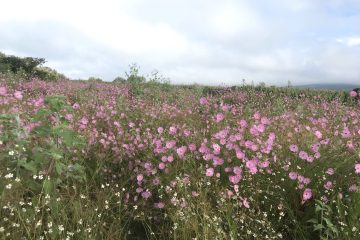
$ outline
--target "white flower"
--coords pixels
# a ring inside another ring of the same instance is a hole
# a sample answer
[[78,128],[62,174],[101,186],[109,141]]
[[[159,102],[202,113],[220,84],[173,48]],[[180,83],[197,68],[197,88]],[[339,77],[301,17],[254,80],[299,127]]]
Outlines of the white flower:
[[11,189],[12,188],[12,184],[8,184],[7,186],[6,184],[6,189]]
[[64,229],[63,225],[59,225],[58,228],[60,232],[64,231]]
[[6,177],[4,178],[8,179],[13,177],[13,175],[14,174],[10,173],[4,176]]
[[9,151],[9,155],[12,156],[16,153],[13,151]]
[[40,220],[36,223],[36,227],[43,225],[42,224],[41,220]]

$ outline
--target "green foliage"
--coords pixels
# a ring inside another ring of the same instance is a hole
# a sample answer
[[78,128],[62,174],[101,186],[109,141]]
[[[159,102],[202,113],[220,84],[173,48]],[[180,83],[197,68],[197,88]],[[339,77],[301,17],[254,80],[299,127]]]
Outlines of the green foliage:
[[315,213],[317,217],[310,220],[308,222],[313,224],[313,227],[314,231],[319,231],[320,233],[320,239],[335,239],[339,236],[339,232],[332,220],[333,211],[330,206],[319,200],[314,200],[316,201],[315,208]]
[[140,67],[135,63],[129,65],[130,71],[125,73],[127,80],[127,82],[133,85],[138,84],[144,83],[146,82],[146,78],[144,76],[140,75],[139,74]]
[[119,76],[117,77],[113,80],[113,83],[123,83],[121,84],[126,83],[126,79],[122,77]]
[[64,79],[66,79],[66,76],[60,73],[59,73],[55,70],[48,67],[46,67],[40,66],[42,67],[37,67],[34,72],[34,76],[35,76],[43,80],[48,81],[56,81]]
[[[6,126],[5,132],[1,135],[0,140],[5,146],[8,151],[2,151],[0,155],[4,162],[5,166],[17,176],[22,178],[30,187],[33,193],[37,193],[44,190],[48,194],[50,190],[52,191],[66,183],[77,181],[83,182],[85,179],[84,167],[81,161],[74,161],[77,155],[72,154],[72,149],[81,149],[85,146],[83,138],[67,126],[61,111],[72,109],[67,106],[63,96],[49,96],[45,98],[46,107],[39,109],[37,113],[31,121],[33,123],[38,123],[36,127],[30,132],[23,127],[20,123],[19,115],[13,114],[4,114],[0,115],[0,125]],[[32,176],[35,175],[43,175],[47,180],[40,186]]]
[[36,67],[40,66],[45,63],[45,59],[43,58],[36,58],[28,57],[22,58],[15,56],[9,55],[11,56],[7,56],[3,54],[1,55],[0,56],[0,69],[2,73],[9,71],[13,73],[17,73],[18,71],[22,70],[28,75],[26,76],[31,76],[35,73]]
[[12,55],[8,56],[0,52],[0,74],[8,75],[4,79],[12,79],[16,82],[20,82],[26,79],[29,79],[33,77],[36,77],[46,81],[57,81],[62,79],[66,79],[65,75],[62,74],[51,68],[42,66],[46,62],[44,58],[39,58],[27,57],[23,58]]
[[99,83],[103,82],[104,81],[100,78],[94,77],[89,77],[88,80],[88,82]]

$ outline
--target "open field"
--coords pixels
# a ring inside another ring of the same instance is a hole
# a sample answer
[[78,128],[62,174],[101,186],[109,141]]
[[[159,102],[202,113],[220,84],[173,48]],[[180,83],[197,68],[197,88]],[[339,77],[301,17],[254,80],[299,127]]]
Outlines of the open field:
[[48,82],[37,80],[15,83],[2,77],[0,86],[0,239],[227,239],[360,239],[360,104],[347,92],[316,91],[281,88],[240,87],[226,89],[197,86],[174,86],[154,82],[138,84],[67,81]]

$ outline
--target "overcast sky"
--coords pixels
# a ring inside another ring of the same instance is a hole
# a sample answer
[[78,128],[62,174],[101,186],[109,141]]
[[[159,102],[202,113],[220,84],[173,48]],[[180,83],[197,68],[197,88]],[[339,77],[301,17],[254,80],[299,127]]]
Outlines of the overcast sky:
[[141,73],[148,73],[155,69],[171,79],[172,83],[228,84],[241,84],[242,80],[281,85],[286,85],[289,79],[293,84],[320,83],[360,83],[360,0],[175,0],[60,0],[10,0],[1,2],[0,19],[0,51],[21,56],[44,57],[47,61],[46,65],[54,68],[72,78],[87,78],[92,75],[111,82],[117,76],[123,76],[130,63],[137,63],[141,68]]

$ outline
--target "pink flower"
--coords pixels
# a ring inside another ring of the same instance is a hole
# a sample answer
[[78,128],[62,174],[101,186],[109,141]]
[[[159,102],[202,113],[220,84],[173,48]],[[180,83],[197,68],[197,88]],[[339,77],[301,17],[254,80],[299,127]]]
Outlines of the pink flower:
[[312,195],[312,190],[308,188],[306,188],[303,193],[303,201],[307,201],[307,200],[311,199]]
[[255,120],[259,120],[261,117],[260,113],[259,112],[255,112],[253,116],[253,117]]
[[217,144],[213,144],[212,146],[214,150],[215,155],[216,154],[219,154],[221,149],[221,147]]
[[250,167],[249,171],[252,175],[256,174],[258,171],[259,170],[255,167],[251,168]]
[[311,179],[309,178],[304,178],[303,183],[305,184],[309,184],[311,181]]
[[35,108],[36,107],[40,107],[40,106],[44,105],[44,97],[42,97],[38,98],[34,103]]
[[242,120],[244,119],[240,120],[239,125],[243,128],[247,127],[247,123],[246,120]]
[[137,175],[137,181],[140,182],[142,181],[144,177],[142,176],[144,175],[141,174]]
[[249,169],[257,167],[256,166],[256,161],[254,160],[250,160],[246,162],[246,167]]
[[230,190],[226,189],[226,194],[225,192],[226,196],[226,197],[230,198],[235,194]]
[[194,151],[196,150],[196,145],[194,144],[189,144],[188,146],[189,150],[193,152]]
[[261,119],[261,123],[265,125],[270,124],[270,122],[268,118],[266,117],[262,117]]
[[238,159],[242,159],[246,156],[245,155],[242,151],[238,150],[236,152],[236,156]]
[[328,190],[332,188],[333,187],[333,183],[330,181],[328,181],[324,184],[324,188]]
[[314,161],[314,157],[310,156],[309,155],[306,159],[307,162],[313,162]]
[[81,117],[80,124],[85,125],[87,125],[89,121],[88,120],[86,117],[83,117],[82,119]]
[[178,150],[176,150],[179,157],[182,158],[183,158],[186,152],[187,148],[186,146],[182,146],[182,147],[176,149]]
[[158,185],[160,184],[160,179],[158,177],[153,180],[153,185],[157,186]]
[[157,130],[160,135],[164,130],[162,127],[159,127]]
[[328,175],[333,175],[334,173],[334,169],[332,168],[328,168],[326,172]]
[[293,145],[289,145],[291,146],[289,147],[291,152],[295,152],[293,153],[298,152],[298,146],[294,144],[291,144]]
[[207,169],[206,170],[206,176],[210,177],[214,175],[214,169],[213,168],[209,168]]
[[259,135],[259,132],[256,126],[257,125],[253,125],[250,129],[250,134],[255,135]]
[[215,122],[219,123],[220,122],[224,119],[224,114],[222,113],[218,113],[216,116]]
[[243,204],[245,208],[250,208],[249,202],[248,201],[246,197],[244,200],[243,198],[242,204]]
[[358,186],[356,184],[352,184],[349,188],[349,191],[352,192],[356,192],[358,190]]
[[154,204],[155,208],[161,209],[164,208],[165,204],[166,203],[160,202]]
[[241,175],[242,171],[242,168],[240,167],[234,167],[233,169],[233,173],[237,175]]
[[315,134],[318,139],[321,139],[322,137],[322,133],[321,132],[317,130],[316,132],[315,130]]
[[200,103],[201,105],[205,105],[209,103],[208,102],[207,98],[203,97],[200,98]]
[[351,97],[356,97],[357,96],[357,92],[355,91],[351,91],[350,94]]
[[167,159],[168,162],[173,162],[174,158],[173,156],[168,156]]
[[343,138],[350,138],[351,137],[351,133],[348,127],[344,127],[344,128],[341,134]]
[[260,168],[267,168],[269,165],[270,164],[269,161],[265,161],[261,162],[258,164]]
[[303,177],[305,176],[299,175],[298,176],[298,180],[299,182],[303,182],[305,178]]
[[16,99],[21,100],[23,99],[23,96],[21,91],[15,91],[14,96]]
[[229,180],[232,184],[236,184],[240,182],[241,178],[241,176],[239,175],[231,175],[233,176],[229,176]]
[[158,166],[160,170],[166,169],[164,168],[166,167],[165,163],[162,162],[158,164],[160,165]]
[[74,108],[72,109],[79,109],[80,107],[81,106],[77,103],[74,103],[72,107]]
[[304,160],[306,160],[308,158],[308,154],[304,151],[300,151],[299,153],[299,157]]
[[68,114],[65,115],[65,119],[69,121],[70,122],[74,121],[73,120],[73,115],[68,113]]
[[299,175],[295,172],[290,172],[289,174],[289,178],[292,180],[296,180],[298,176]]
[[147,198],[151,197],[151,195],[152,195],[150,191],[146,190],[147,191],[142,192],[142,194],[141,194],[144,199],[149,199]]
[[0,86],[0,96],[5,96],[7,94],[7,90],[5,86]]
[[186,129],[183,131],[185,137],[189,137],[191,134],[190,130]]
[[175,135],[177,132],[177,128],[173,126],[172,125],[169,129],[169,133],[172,135]]
[[360,163],[356,163],[358,164],[355,164],[355,173],[360,173]]
[[199,193],[195,192],[196,191],[192,191],[192,196],[195,197],[199,196]]
[[176,144],[176,141],[175,140],[171,140],[171,141],[166,142],[166,148],[169,149],[173,148]]

